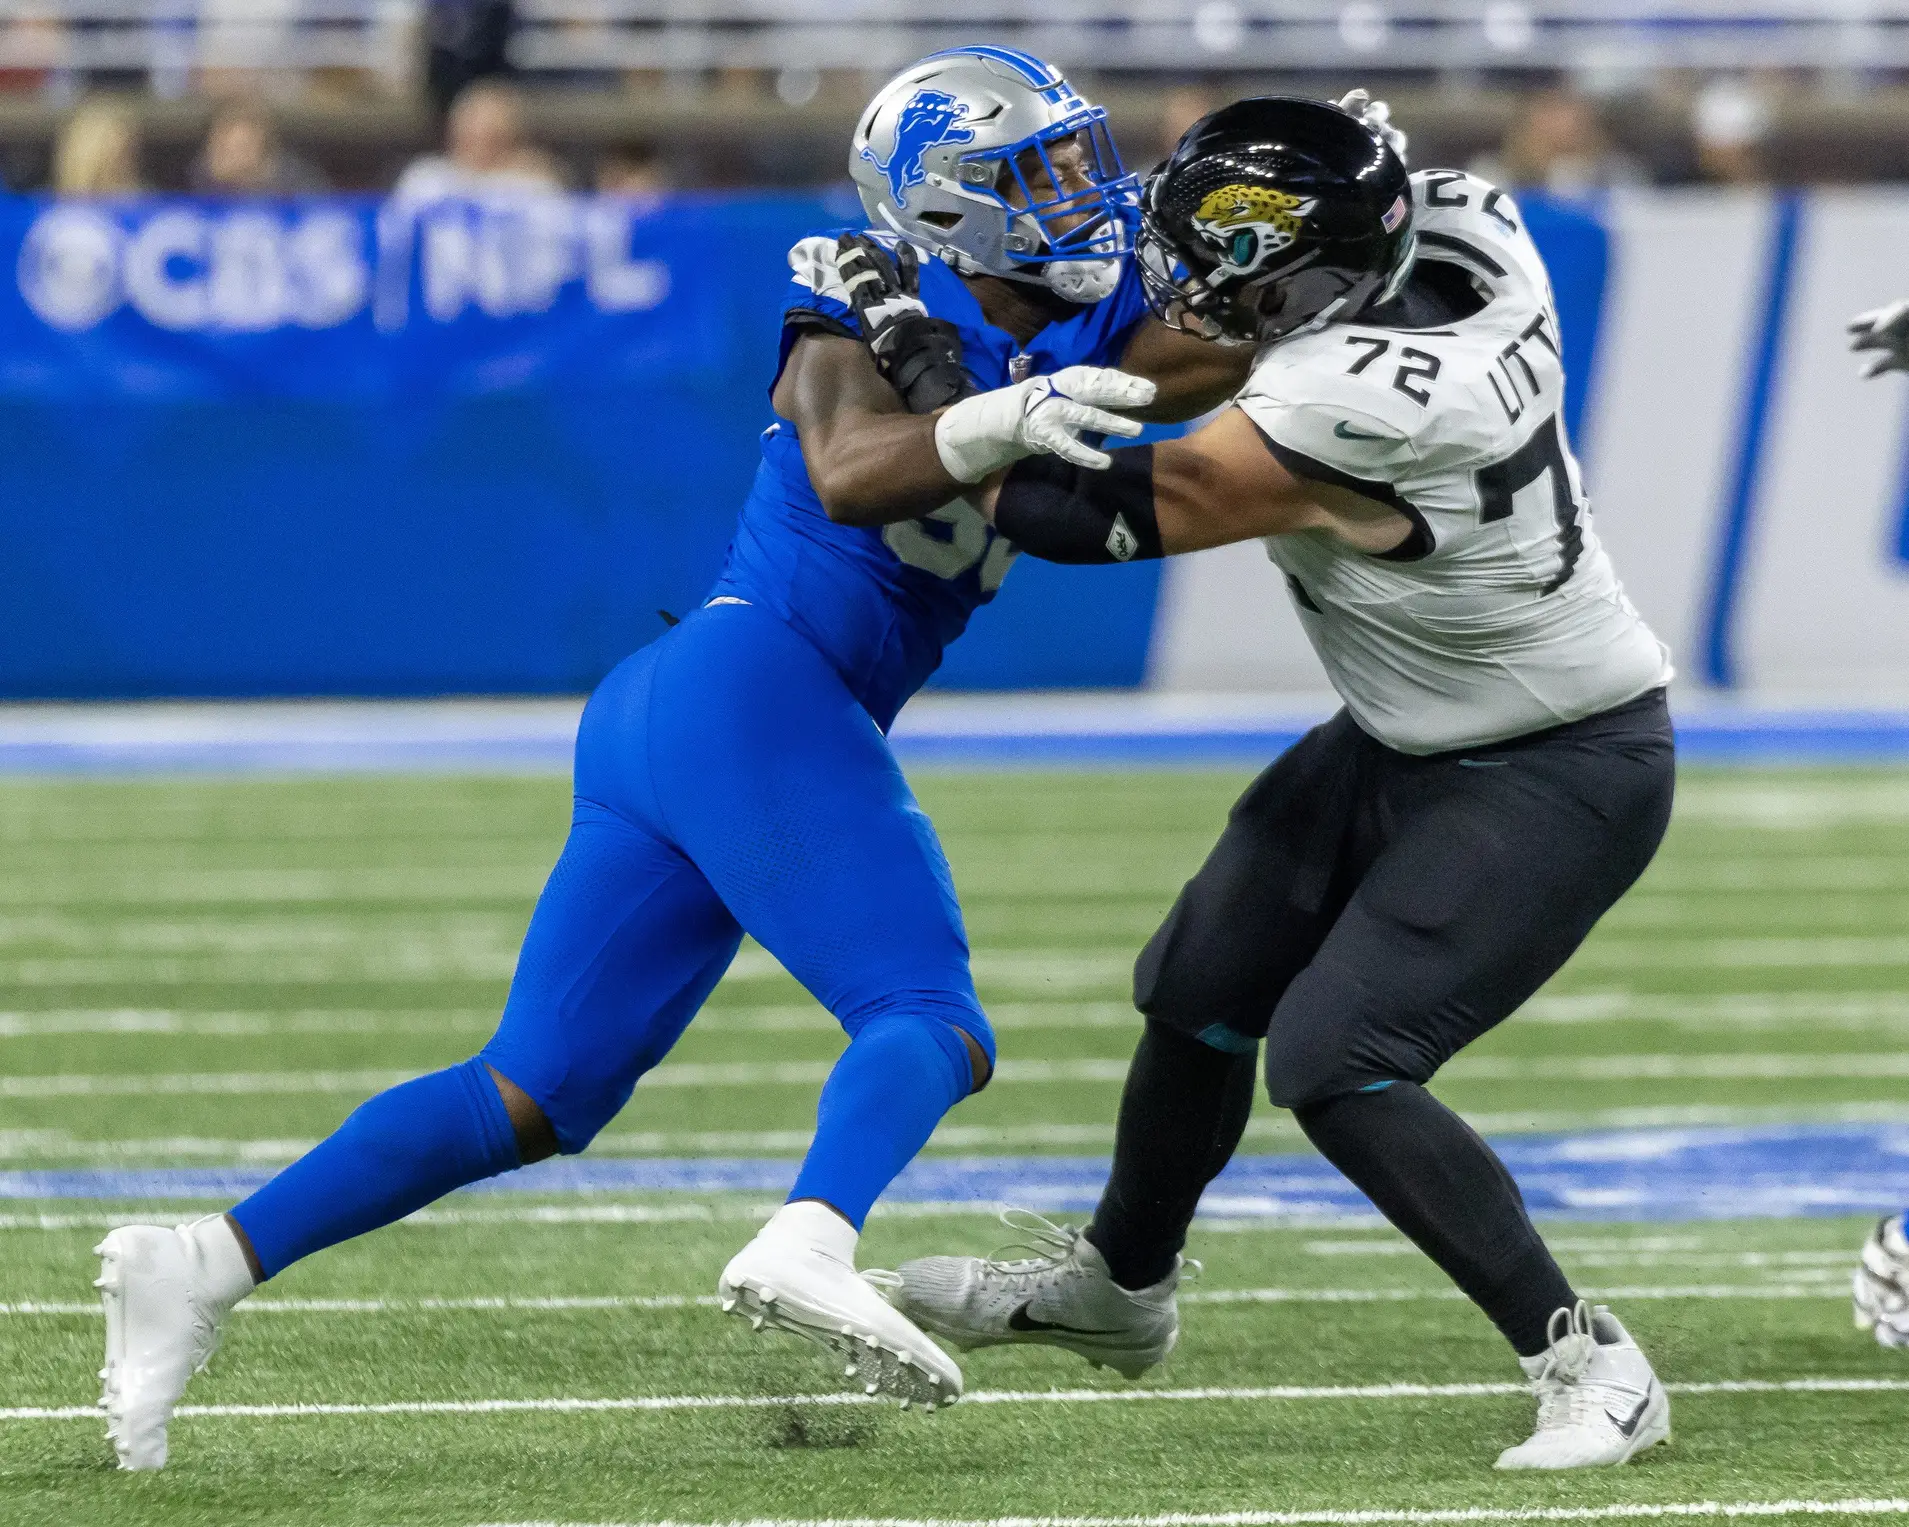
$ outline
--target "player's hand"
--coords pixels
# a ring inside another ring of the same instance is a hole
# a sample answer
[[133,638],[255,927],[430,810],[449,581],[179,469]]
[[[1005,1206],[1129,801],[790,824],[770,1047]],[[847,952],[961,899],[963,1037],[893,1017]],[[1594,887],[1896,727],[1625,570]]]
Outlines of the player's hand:
[[1340,109],[1355,117],[1380,136],[1393,151],[1402,163],[1406,161],[1409,139],[1406,133],[1391,123],[1389,104],[1382,100],[1374,100],[1368,90],[1358,89],[1351,92],[1336,103]]
[[936,444],[943,466],[956,481],[974,483],[1028,455],[1053,454],[1085,468],[1106,469],[1112,458],[1079,438],[1089,432],[1130,438],[1140,433],[1143,425],[1107,409],[1146,407],[1157,392],[1154,382],[1110,368],[1075,366],[958,402],[937,420]]
[[1909,370],[1909,298],[1858,315],[1849,321],[1847,328],[1852,337],[1850,347],[1855,352],[1874,351],[1881,352],[1870,361],[1862,373],[1864,377],[1873,377],[1891,370]]
[[847,289],[865,342],[878,368],[911,413],[926,414],[978,391],[963,366],[960,337],[952,324],[933,317],[919,296],[919,255],[909,243],[901,241],[892,252],[865,234],[846,234],[838,240],[836,256],[837,275]]

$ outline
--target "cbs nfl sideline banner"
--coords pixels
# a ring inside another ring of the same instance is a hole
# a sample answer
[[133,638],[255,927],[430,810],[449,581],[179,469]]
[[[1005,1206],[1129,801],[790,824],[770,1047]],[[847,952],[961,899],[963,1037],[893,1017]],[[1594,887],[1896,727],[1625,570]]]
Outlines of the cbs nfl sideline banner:
[[[677,196],[649,203],[556,195],[418,204],[371,200],[66,202],[0,197],[0,239],[15,280],[0,285],[0,584],[13,615],[0,632],[0,698],[580,692],[697,598],[715,575],[766,426],[788,247],[805,234],[859,221],[853,200],[815,196]],[[1902,378],[1862,384],[1842,346],[1845,317],[1909,291],[1909,194],[1632,192],[1581,205],[1526,200],[1526,217],[1552,269],[1570,379],[1567,412],[1603,534],[1634,599],[1675,648],[1684,677],[1707,684],[1860,699],[1900,694],[1909,642],[1909,547]],[[938,683],[954,688],[1152,687],[1244,691],[1320,690],[1324,683],[1259,547],[1243,546],[1151,566],[1064,570],[1024,559],[950,656]]]

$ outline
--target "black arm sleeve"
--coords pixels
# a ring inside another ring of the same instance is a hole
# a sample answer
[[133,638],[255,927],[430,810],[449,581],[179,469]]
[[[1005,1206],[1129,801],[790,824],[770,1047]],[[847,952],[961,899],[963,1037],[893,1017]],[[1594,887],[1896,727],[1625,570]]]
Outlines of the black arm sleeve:
[[1056,563],[1087,564],[1156,559],[1163,555],[1154,502],[1152,446],[1140,446],[1111,451],[1112,465],[1104,471],[1078,467],[1057,457],[1042,455],[1025,458],[1009,469],[995,506],[995,528],[1023,551]]

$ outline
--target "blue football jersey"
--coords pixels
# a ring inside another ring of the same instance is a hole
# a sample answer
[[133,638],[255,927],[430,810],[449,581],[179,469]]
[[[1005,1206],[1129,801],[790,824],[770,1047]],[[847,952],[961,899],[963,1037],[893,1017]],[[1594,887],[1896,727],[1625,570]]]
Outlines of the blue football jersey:
[[[976,511],[960,500],[919,519],[876,528],[831,522],[810,482],[794,423],[778,417],[762,436],[762,461],[712,597],[736,597],[772,609],[821,649],[884,732],[901,707],[938,667],[945,646],[961,634],[975,608],[994,597],[1016,552]],[[1023,350],[1008,332],[990,325],[964,282],[938,259],[922,259],[920,295],[930,312],[959,330],[967,370],[981,390],[991,390],[1077,364],[1116,366],[1148,309],[1131,262],[1112,296],[1042,330]],[[792,250],[777,375],[806,324],[859,333],[853,310],[834,274],[834,234],[804,240]]]

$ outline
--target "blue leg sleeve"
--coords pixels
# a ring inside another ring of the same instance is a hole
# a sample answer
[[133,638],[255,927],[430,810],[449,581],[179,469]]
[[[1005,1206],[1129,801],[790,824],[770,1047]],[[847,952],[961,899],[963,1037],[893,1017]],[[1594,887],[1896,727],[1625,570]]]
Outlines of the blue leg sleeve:
[[496,1086],[481,1059],[474,1058],[458,1066],[420,1077],[373,1097],[352,1113],[337,1131],[230,1211],[247,1235],[267,1278],[311,1253],[395,1221],[459,1187],[518,1166],[519,1158],[513,1130]]
[[922,1148],[943,1116],[971,1090],[972,1066],[960,1029],[911,1011],[883,1016],[864,1024],[834,1068],[821,1094],[815,1137],[789,1198],[818,1199],[831,1205],[860,1230],[875,1199]]

